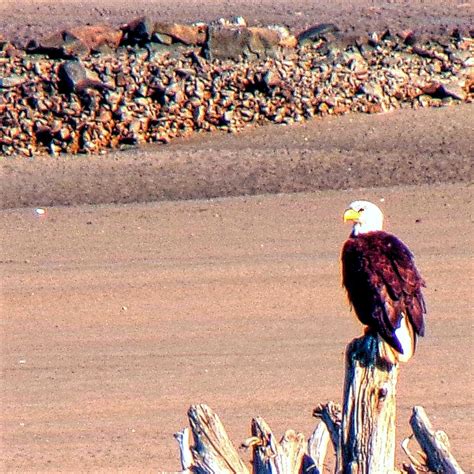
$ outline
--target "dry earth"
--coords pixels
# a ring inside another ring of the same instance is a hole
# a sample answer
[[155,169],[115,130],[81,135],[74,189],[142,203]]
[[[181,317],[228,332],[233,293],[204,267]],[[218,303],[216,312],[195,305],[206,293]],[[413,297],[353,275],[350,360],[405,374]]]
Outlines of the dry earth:
[[190,139],[177,140],[166,146],[148,146],[132,152],[117,152],[95,157],[77,155],[58,159],[45,156],[30,160],[22,157],[5,159],[0,165],[3,176],[0,192],[0,207],[69,205],[91,203],[122,203],[161,200],[193,199],[268,193],[280,193],[407,184],[470,182],[472,178],[472,158],[474,154],[474,106],[472,104],[439,109],[402,110],[392,113],[376,115],[351,115],[321,119],[294,126],[268,126],[249,130],[237,135],[222,133],[200,135]]
[[244,16],[250,24],[285,24],[297,32],[319,23],[331,22],[337,24],[346,34],[359,34],[364,32],[381,31],[388,28],[392,31],[411,29],[421,32],[435,34],[449,32],[457,26],[468,31],[474,27],[474,7],[472,2],[459,0],[333,0],[329,2],[318,0],[235,0],[231,1],[203,0],[135,0],[131,2],[123,0],[3,0],[0,4],[0,31],[7,37],[24,41],[29,38],[48,34],[61,28],[99,22],[117,25],[124,23],[135,17],[147,15],[166,21],[189,22],[198,21],[211,21],[223,17]]
[[205,402],[218,412],[236,444],[248,436],[251,416],[262,415],[279,436],[290,426],[309,435],[314,425],[310,410],[319,402],[341,399],[344,345],[362,331],[348,309],[340,283],[338,253],[348,231],[341,221],[341,212],[351,199],[361,196],[383,202],[390,230],[402,236],[416,254],[418,264],[427,280],[428,330],[415,358],[401,370],[398,398],[398,439],[410,434],[408,423],[410,407],[421,403],[437,428],[447,430],[456,456],[468,472],[473,469],[472,362],[472,238],[470,190],[462,184],[447,185],[386,188],[144,204],[50,208],[42,219],[30,209],[2,211],[3,247],[3,407],[5,471],[149,471],[179,469],[178,452],[172,434],[187,424],[185,413],[191,403]]
[[[426,408],[436,428],[448,431],[455,455],[468,473],[474,470],[473,453],[472,210],[472,105],[446,109],[406,111],[383,115],[330,118],[292,127],[267,127],[237,135],[204,135],[164,146],[94,157],[1,160],[2,296],[2,472],[76,471],[141,472],[179,469],[177,448],[172,434],[187,424],[185,413],[191,403],[205,402],[218,412],[236,445],[249,434],[250,417],[261,414],[279,436],[290,426],[309,435],[314,425],[310,412],[318,402],[341,399],[344,347],[362,329],[348,309],[340,283],[338,251],[349,230],[341,224],[341,212],[351,199],[362,196],[380,202],[387,215],[387,226],[410,246],[427,281],[428,333],[413,360],[401,369],[398,398],[398,439],[409,434],[408,420],[411,407],[419,403]],[[165,1],[76,1],[17,0],[0,5],[0,33],[20,39],[72,24],[100,21],[122,22],[145,12],[158,12],[163,19],[184,21],[242,14],[254,22],[279,22],[299,29],[321,21],[335,21],[347,31],[365,31],[385,26],[436,32],[455,26],[468,27],[473,25],[472,4],[449,1],[380,2],[357,0],[349,2],[262,2]],[[32,207],[49,206],[41,218]],[[151,200],[168,201],[136,204],[122,203]],[[237,197],[241,193],[261,195]]]

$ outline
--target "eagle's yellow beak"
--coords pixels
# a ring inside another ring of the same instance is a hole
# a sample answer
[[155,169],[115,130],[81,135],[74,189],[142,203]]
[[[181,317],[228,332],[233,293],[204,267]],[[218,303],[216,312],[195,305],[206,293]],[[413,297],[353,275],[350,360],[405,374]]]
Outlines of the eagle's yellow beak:
[[357,222],[359,221],[360,215],[357,211],[351,208],[348,208],[344,213],[343,217],[343,221],[346,222],[350,221]]

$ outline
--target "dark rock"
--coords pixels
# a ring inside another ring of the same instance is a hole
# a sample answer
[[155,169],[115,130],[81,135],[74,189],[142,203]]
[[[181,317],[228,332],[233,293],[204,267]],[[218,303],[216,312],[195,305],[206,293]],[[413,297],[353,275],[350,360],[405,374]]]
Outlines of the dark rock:
[[451,32],[451,36],[457,40],[461,40],[463,37],[467,37],[472,36],[472,33],[474,33],[474,31],[469,32],[468,30],[460,28],[456,28]]
[[36,141],[46,146],[50,146],[54,136],[54,134],[51,128],[47,126],[36,126],[34,131],[35,135]]
[[154,22],[148,17],[142,17],[136,19],[125,25],[121,28],[123,32],[122,43],[125,44],[143,44],[149,42],[154,32]]
[[386,29],[381,35],[380,37],[381,41],[390,41],[394,40],[394,36],[391,33],[389,29]]
[[397,35],[401,38],[401,39],[405,45],[411,46],[417,43],[418,42],[418,38],[414,31],[403,31]]
[[298,44],[303,45],[309,43],[314,42],[320,39],[330,40],[339,33],[340,29],[336,25],[332,23],[324,23],[313,26],[297,35]]
[[206,56],[209,60],[220,59],[231,59],[235,61],[239,61],[244,56],[244,52],[248,49],[249,38],[250,34],[247,28],[216,26],[209,26],[209,35],[205,52]]
[[87,80],[87,72],[85,68],[80,61],[66,61],[60,65],[58,69],[59,87],[60,91],[69,92],[74,92],[82,88],[82,84]]
[[94,89],[103,90],[112,88],[101,82],[90,78],[89,78],[86,69],[80,61],[69,60],[62,63],[58,68],[58,75],[59,81],[58,88],[60,92],[70,93],[73,92],[79,93],[84,91],[87,89]]

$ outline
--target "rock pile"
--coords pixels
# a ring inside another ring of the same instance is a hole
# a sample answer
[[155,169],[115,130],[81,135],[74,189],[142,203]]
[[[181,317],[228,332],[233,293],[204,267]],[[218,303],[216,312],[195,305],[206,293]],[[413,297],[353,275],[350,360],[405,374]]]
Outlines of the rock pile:
[[172,138],[196,132],[219,129],[235,132],[246,126],[269,122],[287,124],[326,114],[342,114],[352,111],[375,113],[405,107],[441,106],[463,101],[472,102],[474,95],[474,40],[458,32],[449,37],[434,39],[417,39],[413,33],[373,34],[366,38],[340,38],[334,25],[319,25],[295,37],[285,27],[251,28],[240,17],[231,22],[220,21],[210,25],[159,24],[144,18],[130,22],[119,30],[106,26],[85,27],[62,32],[46,40],[30,42],[25,48],[19,48],[0,38],[0,152],[4,155],[21,154],[29,157],[39,153],[101,153],[108,149],[148,142],[169,142]]

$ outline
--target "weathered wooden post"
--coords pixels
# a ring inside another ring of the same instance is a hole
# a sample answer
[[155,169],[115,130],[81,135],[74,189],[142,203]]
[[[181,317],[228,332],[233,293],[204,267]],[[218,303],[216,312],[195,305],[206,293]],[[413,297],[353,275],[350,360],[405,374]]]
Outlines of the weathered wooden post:
[[395,441],[396,387],[398,366],[389,364],[379,357],[379,340],[373,334],[368,334],[360,338],[354,339],[348,346],[346,353],[346,369],[341,430],[341,449],[342,465],[340,470],[344,473],[356,473],[360,474],[377,473],[388,473],[395,472]]

